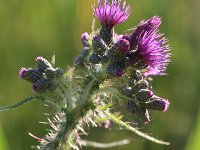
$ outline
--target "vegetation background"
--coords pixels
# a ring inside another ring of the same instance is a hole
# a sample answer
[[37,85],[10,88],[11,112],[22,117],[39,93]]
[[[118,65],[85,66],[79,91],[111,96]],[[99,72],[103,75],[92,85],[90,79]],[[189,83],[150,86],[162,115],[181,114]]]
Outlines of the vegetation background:
[[[161,96],[169,99],[171,103],[169,111],[165,113],[153,112],[152,116],[152,120],[150,124],[140,129],[154,136],[171,142],[171,146],[158,145],[142,139],[127,131],[121,130],[117,127],[113,129],[107,130],[100,128],[90,130],[87,139],[100,142],[109,142],[122,139],[131,139],[131,144],[124,146],[111,149],[110,150],[122,149],[127,150],[200,150],[200,99],[200,66],[199,68],[200,60],[200,0],[126,0],[132,6],[132,13],[128,20],[123,24],[118,26],[116,30],[121,33],[128,29],[137,25],[142,19],[146,19],[154,15],[158,15],[162,17],[163,23],[161,26],[161,30],[169,40],[172,50],[172,60],[168,68],[169,76],[157,77],[153,80],[153,85],[156,93]],[[0,0],[0,100],[0,106],[12,104],[25,97],[32,94],[31,86],[26,82],[18,78],[18,72],[21,67],[32,67],[35,65],[34,58],[40,54],[48,59],[55,53],[56,55],[56,65],[64,69],[73,62],[73,58],[81,51],[81,45],[80,36],[82,32],[91,31],[91,25],[93,17],[91,6],[95,0]],[[46,108],[39,102],[34,102],[10,111],[0,112],[0,150],[29,150],[31,145],[37,145],[36,140],[29,136],[28,131],[40,137],[45,133],[45,126],[38,123],[38,121],[44,121],[45,119],[42,113],[46,112]],[[83,148],[89,150],[94,148]]]

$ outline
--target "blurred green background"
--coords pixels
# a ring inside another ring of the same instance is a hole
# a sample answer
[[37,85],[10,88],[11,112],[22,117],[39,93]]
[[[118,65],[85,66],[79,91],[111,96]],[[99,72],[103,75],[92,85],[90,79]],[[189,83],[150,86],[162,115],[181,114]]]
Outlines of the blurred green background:
[[[146,19],[154,15],[158,15],[162,17],[163,22],[161,30],[169,40],[172,50],[172,61],[168,68],[169,76],[158,77],[154,78],[153,84],[156,94],[169,99],[171,103],[169,111],[165,113],[153,112],[152,117],[152,122],[147,126],[141,127],[141,129],[153,136],[172,142],[170,146],[158,145],[137,137],[132,133],[115,128],[110,130],[100,129],[92,129],[89,135],[88,139],[100,142],[109,142],[128,138],[132,140],[130,144],[112,149],[137,150],[200,150],[200,112],[198,116],[200,105],[200,91],[200,41],[200,0],[126,0],[131,5],[133,10],[131,15],[125,23],[116,27],[117,32],[122,33],[126,30],[133,27],[138,24],[141,19]],[[14,103],[23,98],[32,94],[31,86],[26,82],[18,78],[18,72],[21,67],[32,67],[35,65],[34,58],[40,54],[48,59],[55,53],[56,55],[56,65],[65,69],[67,66],[72,64],[73,59],[81,50],[81,44],[80,37],[81,33],[86,31],[90,32],[93,15],[91,6],[95,0],[0,0],[0,101],[0,105],[8,105]],[[0,150],[29,150],[31,145],[36,145],[36,141],[28,135],[28,131],[41,137],[45,134],[44,127],[37,122],[46,120],[42,114],[46,109],[40,102],[34,102],[10,111],[0,112]],[[94,148],[84,148],[88,150]]]

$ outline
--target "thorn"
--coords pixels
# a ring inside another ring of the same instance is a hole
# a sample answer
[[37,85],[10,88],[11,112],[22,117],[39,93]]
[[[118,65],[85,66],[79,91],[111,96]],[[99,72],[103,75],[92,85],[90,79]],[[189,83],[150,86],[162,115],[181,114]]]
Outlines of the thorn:
[[78,126],[76,127],[86,135],[88,135],[82,127]]
[[29,132],[28,134],[32,137],[39,141],[47,141],[45,139],[41,138],[38,137],[34,135]]
[[58,129],[56,125],[48,118],[47,118],[49,122],[51,127],[56,131],[58,131]]
[[46,116],[50,116],[50,114],[46,113],[42,113]]
[[91,122],[93,126],[97,127],[96,123],[90,118],[88,118],[90,122]]
[[61,119],[57,116],[59,115],[55,115],[55,117],[59,120]]
[[48,125],[49,123],[50,122],[45,122],[39,121],[40,124],[44,124]]

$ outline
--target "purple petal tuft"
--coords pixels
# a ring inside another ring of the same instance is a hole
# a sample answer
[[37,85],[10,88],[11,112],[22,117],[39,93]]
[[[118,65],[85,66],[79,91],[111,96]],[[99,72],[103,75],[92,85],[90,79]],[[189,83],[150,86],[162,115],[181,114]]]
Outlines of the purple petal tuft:
[[110,28],[112,28],[114,26],[123,22],[129,17],[131,10],[129,6],[126,7],[126,3],[125,0],[121,7],[121,0],[113,0],[112,3],[107,0],[104,0],[103,6],[101,3],[102,0],[98,0],[98,5],[97,7],[93,6],[94,16],[95,16],[100,20],[101,24],[106,26]]
[[145,33],[140,35],[138,39],[138,46],[137,55],[148,65],[148,69],[147,70],[144,74],[145,76],[154,75],[164,75],[165,73],[166,67],[170,61],[170,59],[169,59],[171,55],[169,52],[170,50],[169,45],[165,45],[167,41],[168,40],[164,37],[163,36],[162,38],[163,34],[158,33],[158,30],[152,30],[154,31],[145,32]]

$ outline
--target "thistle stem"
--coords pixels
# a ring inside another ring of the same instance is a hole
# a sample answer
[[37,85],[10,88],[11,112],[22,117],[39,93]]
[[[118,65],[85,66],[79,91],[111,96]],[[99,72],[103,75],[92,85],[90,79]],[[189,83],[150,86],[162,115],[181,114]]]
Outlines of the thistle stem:
[[133,132],[139,136],[155,143],[165,145],[170,145],[170,143],[168,142],[164,142],[166,141],[159,140],[146,134],[141,132],[135,128],[132,127],[124,122],[120,120],[110,113],[105,111],[104,113],[108,116],[108,118],[112,120],[114,122]]
[[40,96],[33,96],[23,99],[15,104],[7,106],[2,106],[0,107],[0,111],[11,110],[9,109],[14,109],[24,104],[34,100],[45,100],[44,97]]

